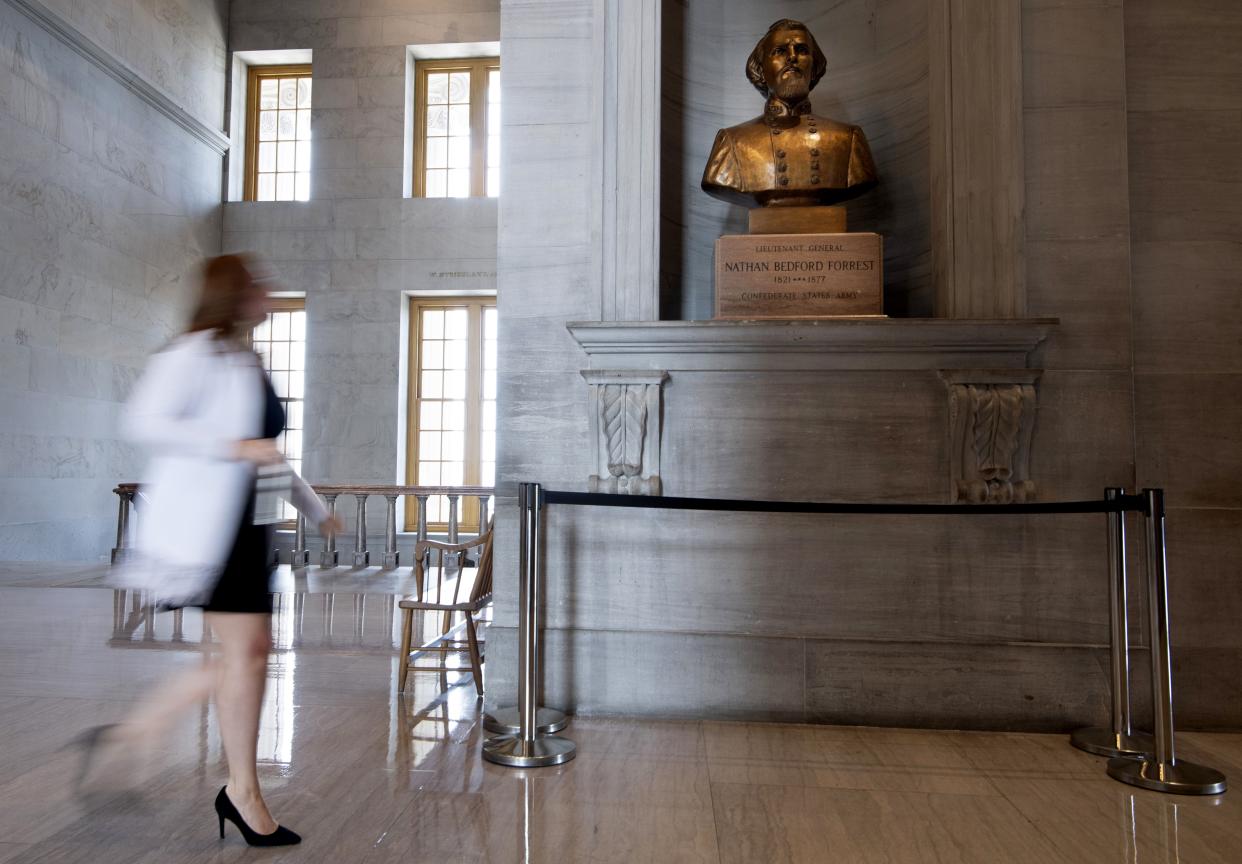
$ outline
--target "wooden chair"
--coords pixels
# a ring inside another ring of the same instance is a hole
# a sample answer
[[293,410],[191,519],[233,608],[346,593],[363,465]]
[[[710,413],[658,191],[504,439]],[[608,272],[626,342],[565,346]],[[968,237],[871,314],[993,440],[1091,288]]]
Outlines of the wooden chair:
[[[486,530],[475,539],[461,544],[450,544],[427,540],[418,542],[415,549],[415,578],[416,594],[405,597],[397,604],[402,611],[401,664],[398,683],[399,689],[404,692],[409,671],[444,671],[444,666],[418,666],[411,661],[411,654],[438,653],[443,657],[449,653],[469,653],[477,694],[483,695],[482,663],[483,657],[477,636],[475,616],[492,600],[492,548],[493,524],[489,522]],[[439,611],[444,612],[439,635],[422,643],[417,649],[412,646],[413,617],[416,612]],[[455,612],[464,613],[467,641],[450,639],[452,618]],[[469,550],[478,549],[477,568],[467,568]],[[449,558],[456,558],[456,568],[449,574],[445,565]]]

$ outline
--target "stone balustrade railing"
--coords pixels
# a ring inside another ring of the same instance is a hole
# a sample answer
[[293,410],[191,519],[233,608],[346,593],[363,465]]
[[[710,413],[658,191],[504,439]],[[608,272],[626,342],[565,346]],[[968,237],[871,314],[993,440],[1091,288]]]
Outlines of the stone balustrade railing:
[[[418,486],[362,484],[341,485],[316,485],[312,487],[324,500],[330,512],[336,515],[337,499],[343,495],[354,497],[356,505],[355,537],[353,563],[355,567],[369,566],[371,557],[368,547],[366,511],[367,500],[373,496],[383,496],[387,501],[384,551],[381,559],[383,568],[399,567],[397,516],[397,500],[402,497],[413,497],[417,503],[417,541],[428,538],[428,500],[436,496],[444,496],[448,500],[447,539],[452,544],[460,541],[460,503],[463,498],[477,498],[479,503],[479,526],[487,526],[494,489],[490,486]],[[131,515],[138,507],[139,485],[135,483],[121,483],[113,491],[118,497],[117,544],[112,553],[112,563],[123,560],[132,548],[130,527]],[[305,518],[300,513],[296,519],[291,563],[296,569],[310,566],[311,553],[307,545]],[[339,553],[335,535],[325,539],[319,562],[321,567],[335,567],[339,565]]]

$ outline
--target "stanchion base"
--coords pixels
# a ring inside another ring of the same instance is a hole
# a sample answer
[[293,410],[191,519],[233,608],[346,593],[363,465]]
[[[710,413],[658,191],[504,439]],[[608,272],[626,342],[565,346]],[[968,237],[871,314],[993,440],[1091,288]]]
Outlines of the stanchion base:
[[1133,732],[1128,735],[1117,733],[1110,729],[1099,727],[1089,727],[1076,730],[1071,734],[1071,744],[1076,748],[1095,755],[1110,757],[1140,757],[1155,753],[1155,744],[1152,736],[1141,732]]
[[545,736],[527,742],[516,736],[502,736],[488,740],[484,743],[482,755],[485,761],[509,767],[530,768],[558,765],[572,760],[576,754],[576,745],[571,740],[555,736]]
[[[485,714],[483,724],[485,730],[499,735],[516,736],[520,734],[520,714],[517,706],[497,710],[494,714]],[[541,707],[536,710],[536,733],[541,734],[553,734],[566,728],[569,724],[569,717],[559,710]]]
[[1118,781],[1150,790],[1174,794],[1197,795],[1222,795],[1227,789],[1226,776],[1212,768],[1185,761],[1178,761],[1174,764],[1159,764],[1152,758],[1137,760],[1129,758],[1115,758],[1108,761],[1107,774]]

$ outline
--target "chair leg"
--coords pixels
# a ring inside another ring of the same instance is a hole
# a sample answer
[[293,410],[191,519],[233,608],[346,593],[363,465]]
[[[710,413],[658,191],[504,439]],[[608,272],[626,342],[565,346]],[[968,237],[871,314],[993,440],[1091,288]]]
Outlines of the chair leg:
[[471,612],[467,611],[465,615],[465,621],[474,680],[478,696],[483,696],[482,666],[475,625]]
[[411,648],[413,609],[402,609],[402,629],[401,646],[399,658],[399,664],[398,687],[399,691],[404,692],[407,680],[409,664],[409,656]]

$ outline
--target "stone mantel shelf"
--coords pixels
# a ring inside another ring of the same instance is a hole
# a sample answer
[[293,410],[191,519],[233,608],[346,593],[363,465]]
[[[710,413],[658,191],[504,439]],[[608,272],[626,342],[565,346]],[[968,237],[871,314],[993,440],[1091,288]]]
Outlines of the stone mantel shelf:
[[750,371],[1019,369],[1027,367],[1030,355],[1060,321],[1054,318],[992,320],[861,318],[857,319],[747,321],[569,322],[566,327],[588,356],[592,369],[648,368],[672,371]]

